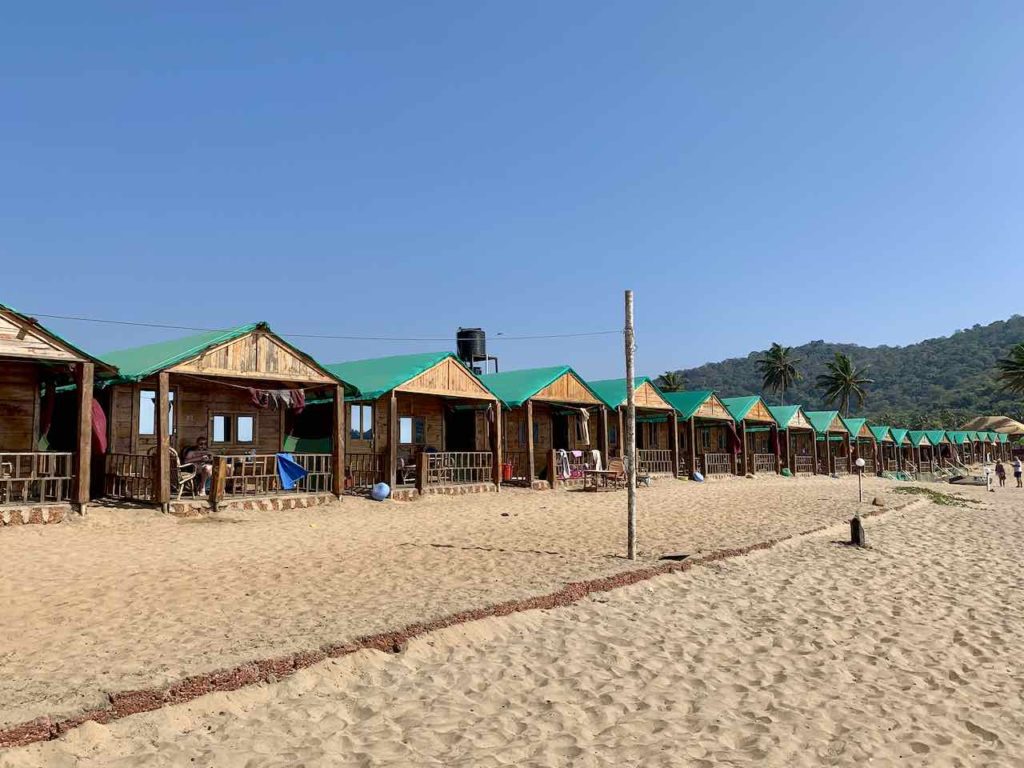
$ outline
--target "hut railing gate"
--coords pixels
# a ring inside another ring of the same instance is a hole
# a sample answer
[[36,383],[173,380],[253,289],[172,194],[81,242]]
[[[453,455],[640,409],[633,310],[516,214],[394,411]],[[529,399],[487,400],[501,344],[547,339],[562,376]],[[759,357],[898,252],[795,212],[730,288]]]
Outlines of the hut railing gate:
[[794,465],[796,474],[814,474],[814,460],[813,456],[799,455],[795,457]]
[[734,473],[735,465],[733,455],[726,453],[705,453],[703,456],[703,464],[706,470],[705,474],[708,476],[715,475],[729,475]]
[[331,453],[292,453],[290,458],[309,473],[305,477],[296,481],[293,491],[282,491],[278,469],[277,454],[217,455],[214,460],[226,460],[227,473],[224,479],[224,497],[255,497],[283,492],[314,493],[329,492],[332,487]]
[[74,476],[73,471],[73,454],[62,452],[38,452],[0,452],[0,504],[11,504],[65,502],[70,500]]
[[354,453],[345,455],[346,473],[349,487],[355,489],[362,489],[369,488],[376,483],[383,481],[383,458],[380,454],[372,453]]
[[155,475],[154,456],[149,454],[109,453],[105,455],[104,496],[145,502],[154,499],[154,481]]
[[421,454],[423,484],[428,486],[472,484],[491,482],[493,467],[493,455],[491,451],[479,452],[425,452]]
[[641,473],[660,474],[669,474],[673,473],[672,451],[667,449],[638,449],[637,454],[637,460],[638,468]]
[[775,472],[775,458],[774,454],[754,454],[754,472],[756,473],[760,472],[773,473]]

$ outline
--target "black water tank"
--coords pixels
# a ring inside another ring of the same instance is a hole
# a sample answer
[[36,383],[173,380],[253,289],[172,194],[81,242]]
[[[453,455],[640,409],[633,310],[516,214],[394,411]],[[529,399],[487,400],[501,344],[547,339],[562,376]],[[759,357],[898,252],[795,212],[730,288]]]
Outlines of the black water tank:
[[460,328],[457,332],[457,354],[460,359],[466,362],[486,358],[486,335],[483,329],[477,328]]

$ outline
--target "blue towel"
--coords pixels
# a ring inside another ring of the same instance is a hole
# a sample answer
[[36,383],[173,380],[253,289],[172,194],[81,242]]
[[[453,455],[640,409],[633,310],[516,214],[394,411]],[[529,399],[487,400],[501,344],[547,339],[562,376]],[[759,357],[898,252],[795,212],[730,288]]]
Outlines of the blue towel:
[[284,453],[276,454],[278,474],[281,482],[281,486],[283,490],[294,490],[296,483],[306,477],[309,473],[303,467],[295,462],[292,454]]

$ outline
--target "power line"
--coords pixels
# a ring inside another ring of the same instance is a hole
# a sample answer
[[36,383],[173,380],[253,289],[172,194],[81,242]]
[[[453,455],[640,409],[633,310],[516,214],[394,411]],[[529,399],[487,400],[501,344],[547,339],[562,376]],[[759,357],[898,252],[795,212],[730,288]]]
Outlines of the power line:
[[[213,332],[227,330],[223,328],[211,328],[155,323],[39,313],[22,313],[27,316],[81,322],[196,332]],[[402,337],[317,334],[284,332],[277,331],[278,335],[293,338],[301,338],[331,340],[364,341],[451,342],[452,337]],[[488,341],[515,340],[531,340],[588,337],[622,334],[622,330],[604,330],[598,331],[552,334],[518,335],[507,335],[499,333],[489,337]]]

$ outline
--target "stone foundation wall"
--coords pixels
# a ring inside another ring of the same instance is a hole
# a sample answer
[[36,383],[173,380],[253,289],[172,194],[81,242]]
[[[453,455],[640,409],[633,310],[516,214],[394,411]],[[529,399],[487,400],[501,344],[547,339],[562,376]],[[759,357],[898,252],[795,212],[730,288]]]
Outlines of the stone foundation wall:
[[[480,493],[496,492],[497,488],[493,483],[480,483],[478,484],[428,486],[424,491],[422,495],[464,495]],[[399,488],[393,490],[391,498],[397,501],[411,501],[417,499],[421,494],[416,488]]]
[[[303,494],[299,495],[276,496],[225,500],[218,505],[218,512],[243,510],[269,512],[308,508],[332,503],[338,500],[333,494]],[[184,500],[170,502],[170,513],[180,517],[196,517],[211,513],[213,509],[206,500]]]
[[62,522],[71,511],[70,503],[58,504],[34,505],[0,507],[0,527],[30,524],[49,524]]

